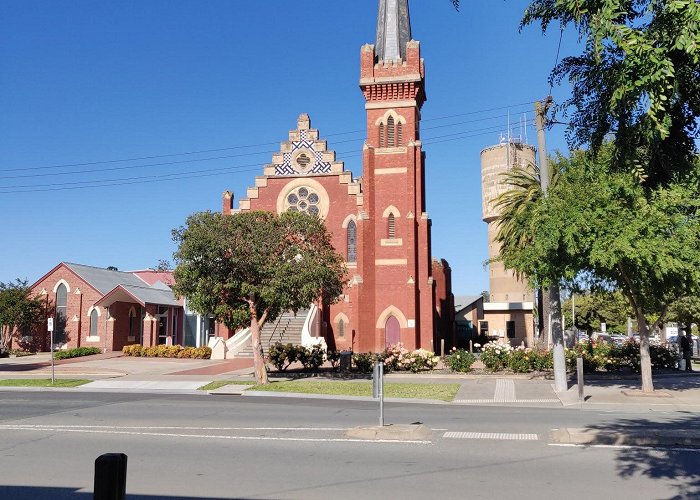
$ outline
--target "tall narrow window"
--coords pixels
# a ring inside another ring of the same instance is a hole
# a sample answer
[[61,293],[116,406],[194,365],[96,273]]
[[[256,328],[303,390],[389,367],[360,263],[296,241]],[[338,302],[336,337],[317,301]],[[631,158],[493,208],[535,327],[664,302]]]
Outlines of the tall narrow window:
[[90,336],[94,337],[98,335],[98,311],[94,307],[90,314]]
[[384,149],[385,145],[385,127],[384,123],[380,123],[379,128],[379,147]]
[[56,289],[55,321],[54,336],[54,342],[60,342],[64,339],[67,317],[67,288],[62,282]]
[[399,121],[396,126],[397,146],[401,146],[403,140],[402,135],[402,125]]
[[395,229],[395,217],[393,213],[390,213],[388,217],[388,239],[395,239],[396,234]]
[[347,262],[354,263],[356,262],[356,225],[355,221],[351,220],[348,224],[347,231]]
[[345,336],[345,324],[343,319],[341,317],[338,322],[338,337],[342,337],[341,338]]
[[395,122],[393,117],[389,116],[387,120],[387,147],[396,147],[395,138]]
[[128,316],[129,321],[128,330],[128,336],[130,337],[134,337],[134,331],[135,315],[135,311],[136,310],[132,309],[129,312],[129,318]]

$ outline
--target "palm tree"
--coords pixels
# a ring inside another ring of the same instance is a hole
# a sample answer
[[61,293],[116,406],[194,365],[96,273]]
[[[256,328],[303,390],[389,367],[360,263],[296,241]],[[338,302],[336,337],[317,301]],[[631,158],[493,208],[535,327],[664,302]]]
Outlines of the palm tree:
[[[502,174],[502,182],[510,188],[495,199],[494,205],[499,215],[496,220],[498,231],[495,239],[501,246],[501,255],[499,259],[503,259],[503,254],[519,253],[526,249],[533,243],[537,220],[533,215],[544,195],[541,185],[540,171],[538,165],[528,164],[523,166],[517,166]],[[546,328],[551,319],[552,341],[554,345],[555,371],[555,384],[558,390],[566,390],[565,365],[562,326],[562,315],[560,301],[559,276],[553,276],[548,291],[549,300],[543,301],[545,294],[540,288],[539,299],[542,303],[542,322]],[[550,187],[555,187],[558,180],[558,168],[550,168]],[[514,269],[518,279],[531,278],[521,269]]]

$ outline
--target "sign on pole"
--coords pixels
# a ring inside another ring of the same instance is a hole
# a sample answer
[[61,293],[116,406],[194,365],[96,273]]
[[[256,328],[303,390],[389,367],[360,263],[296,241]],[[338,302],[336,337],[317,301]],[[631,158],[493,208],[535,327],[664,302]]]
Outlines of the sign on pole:
[[47,320],[47,327],[49,332],[53,332],[54,326],[53,317],[49,317]]

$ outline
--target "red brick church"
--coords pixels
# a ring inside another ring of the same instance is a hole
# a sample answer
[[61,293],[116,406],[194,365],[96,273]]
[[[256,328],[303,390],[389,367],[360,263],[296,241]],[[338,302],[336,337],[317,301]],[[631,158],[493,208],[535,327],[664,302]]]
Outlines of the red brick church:
[[306,212],[323,218],[333,236],[334,247],[346,258],[350,281],[340,302],[320,310],[319,333],[331,348],[363,352],[379,350],[401,341],[408,349],[423,348],[439,352],[441,339],[449,347],[454,343],[454,311],[449,265],[433,258],[431,251],[431,223],[426,206],[425,179],[425,157],[420,136],[421,109],[426,99],[424,62],[421,58],[420,43],[411,38],[408,0],[380,0],[376,44],[361,47],[360,87],[365,100],[367,135],[363,150],[363,177],[353,177],[316,129],[312,129],[310,117],[303,113],[279,151],[235,208],[232,192],[223,194],[223,212],[227,214],[255,210]]

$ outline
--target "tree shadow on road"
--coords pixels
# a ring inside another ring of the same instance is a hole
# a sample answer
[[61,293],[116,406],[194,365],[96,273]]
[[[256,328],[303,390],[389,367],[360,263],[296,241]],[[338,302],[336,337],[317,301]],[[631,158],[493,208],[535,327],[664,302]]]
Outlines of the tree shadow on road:
[[[630,446],[619,449],[616,453],[616,472],[621,478],[630,479],[641,476],[656,480],[664,480],[677,490],[676,496],[670,497],[675,500],[700,498],[700,448],[664,447],[640,447]],[[633,419],[619,419],[605,424],[589,426],[585,429],[600,431],[647,436],[672,431],[684,437],[695,437],[700,444],[700,414],[688,412],[682,412],[679,417],[661,423],[643,418]]]

